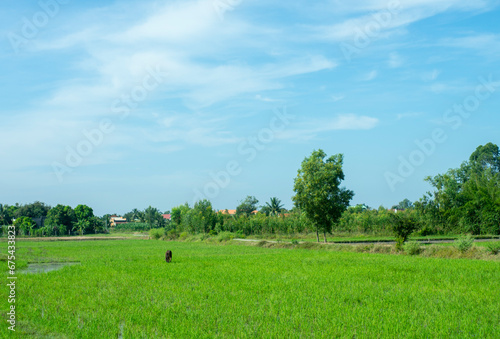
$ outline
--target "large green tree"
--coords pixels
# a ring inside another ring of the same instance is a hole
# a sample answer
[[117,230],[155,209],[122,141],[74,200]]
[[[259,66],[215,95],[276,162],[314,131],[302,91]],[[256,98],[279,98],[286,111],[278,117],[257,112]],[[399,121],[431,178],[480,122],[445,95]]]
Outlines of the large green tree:
[[242,201],[241,201],[240,205],[237,206],[236,213],[239,216],[243,214],[248,216],[252,214],[258,207],[258,202],[259,202],[257,198],[253,196],[248,196]]
[[47,215],[47,219],[45,221],[45,226],[49,233],[56,235],[61,235],[66,234],[67,231],[72,229],[74,224],[77,220],[75,213],[71,206],[67,206],[59,204],[50,210]]
[[416,205],[421,216],[425,216],[428,224],[442,229],[446,232],[467,232],[475,234],[489,234],[493,233],[500,234],[500,153],[497,145],[490,143],[477,147],[467,161],[463,162],[459,168],[451,169],[445,173],[425,179],[436,189],[422,198]]
[[326,159],[327,155],[322,149],[313,152],[310,157],[305,158],[298,172],[294,185],[294,190],[296,193],[293,200],[297,207],[304,211],[306,215],[315,226],[317,237],[319,243],[319,231],[323,233],[325,243],[326,241],[326,233],[331,231],[334,224],[338,222],[343,212],[345,211],[354,195],[353,191],[339,186],[344,179],[344,174],[342,169],[343,161],[343,155],[339,154],[333,155]]
[[14,217],[18,218],[19,217],[23,217],[21,216],[35,218],[46,217],[51,207],[42,202],[38,201],[36,201],[33,203],[27,204],[20,206],[16,209]]

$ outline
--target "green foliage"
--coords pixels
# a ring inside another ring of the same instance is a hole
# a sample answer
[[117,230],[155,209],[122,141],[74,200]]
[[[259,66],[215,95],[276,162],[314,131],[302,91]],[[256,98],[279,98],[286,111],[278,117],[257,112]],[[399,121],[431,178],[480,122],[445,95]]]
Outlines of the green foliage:
[[418,228],[418,224],[416,219],[412,213],[408,212],[399,212],[397,213],[390,213],[392,220],[393,218],[393,223],[391,224],[392,228],[396,241],[396,249],[401,250],[403,245],[411,234]]
[[500,242],[495,242],[493,243],[489,243],[486,247],[490,252],[491,254],[495,255],[499,253],[500,251]]
[[12,224],[12,219],[13,215],[11,213],[8,205],[4,205],[0,204],[0,225],[8,225]]
[[463,235],[461,236],[455,240],[454,245],[457,250],[462,253],[464,253],[468,251],[473,247],[474,239],[471,235],[463,236]]
[[257,205],[259,201],[253,196],[248,196],[239,204],[241,205],[237,206],[236,212],[237,216],[243,215],[250,216],[258,207]]
[[15,220],[14,224],[20,235],[31,235],[31,231],[32,231],[35,225],[31,217],[19,217]]
[[45,226],[48,230],[48,235],[65,235],[67,231],[72,229],[74,224],[77,220],[74,210],[70,206],[66,206],[59,204],[53,208],[48,211],[47,217],[45,221]]
[[444,232],[456,232],[478,234],[500,234],[500,187],[500,158],[498,146],[490,143],[484,146],[479,146],[471,155],[468,162],[464,162],[458,169],[451,169],[446,173],[425,179],[435,188],[435,191],[428,194],[415,204],[418,211],[430,224]]
[[277,215],[283,212],[284,208],[281,202],[281,200],[276,197],[271,197],[270,202],[266,202],[266,206],[262,207],[260,212],[266,214],[267,216],[272,215]]
[[[18,274],[16,308],[23,311],[22,326],[16,327],[17,336],[29,338],[47,337],[88,338],[116,338],[122,332],[124,338],[157,338],[168,335],[173,338],[229,337],[242,338],[354,337],[359,338],[500,338],[498,322],[498,283],[500,276],[497,261],[445,260],[360,253],[333,252],[313,249],[319,244],[307,243],[310,249],[284,249],[234,245],[216,246],[200,242],[187,243],[127,240],[123,241],[47,242],[18,242],[17,249],[19,257],[31,262],[44,258],[54,261],[80,261],[81,265],[70,266],[47,274]],[[165,249],[173,250],[175,264],[165,264]],[[9,338],[7,326],[1,326],[0,337]]]
[[152,208],[154,207],[150,206],[144,210],[144,219],[147,224],[148,224],[150,229],[153,228],[160,228],[165,226],[166,222],[162,215],[162,213],[156,208]]
[[165,231],[166,238],[170,240],[175,240],[179,238],[179,234],[177,230],[173,229],[169,229],[171,230],[166,231],[168,230]]
[[343,159],[343,155],[339,154],[332,156],[325,160],[326,154],[322,149],[313,152],[309,158],[305,158],[302,164],[294,183],[294,190],[296,194],[293,198],[296,206],[305,212],[306,216],[310,219],[316,228],[317,240],[319,243],[319,231],[323,232],[326,243],[326,233],[332,231],[333,224],[337,223],[354,195],[352,191],[339,187],[343,179],[344,181],[344,174],[342,169]]
[[404,247],[404,251],[409,255],[417,255],[421,253],[421,249],[420,244],[416,241],[408,241],[410,242],[406,242],[403,247]]
[[154,228],[149,230],[149,237],[152,239],[156,240],[161,239],[164,234],[164,229],[162,228]]
[[402,201],[398,203],[400,204],[392,206],[392,209],[403,210],[405,210],[413,208],[413,203],[408,199],[406,198]]
[[216,238],[219,242],[228,241],[229,241],[235,238],[235,234],[230,232],[222,232],[218,234]]
[[115,231],[146,231],[150,229],[150,225],[146,223],[134,222],[129,223],[118,224],[114,227]]
[[51,207],[39,201],[35,201],[34,203],[22,205],[17,207],[16,208],[13,216],[17,219],[17,218],[22,217],[28,217],[35,218],[46,217]]

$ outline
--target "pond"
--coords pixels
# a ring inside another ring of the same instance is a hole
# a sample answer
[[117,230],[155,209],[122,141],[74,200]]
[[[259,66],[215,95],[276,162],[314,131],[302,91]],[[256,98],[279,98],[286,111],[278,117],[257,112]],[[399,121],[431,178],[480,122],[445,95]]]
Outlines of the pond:
[[19,270],[18,272],[20,273],[31,274],[41,273],[59,270],[65,267],[66,266],[79,265],[82,263],[78,262],[51,262],[47,263],[29,263],[27,267]]

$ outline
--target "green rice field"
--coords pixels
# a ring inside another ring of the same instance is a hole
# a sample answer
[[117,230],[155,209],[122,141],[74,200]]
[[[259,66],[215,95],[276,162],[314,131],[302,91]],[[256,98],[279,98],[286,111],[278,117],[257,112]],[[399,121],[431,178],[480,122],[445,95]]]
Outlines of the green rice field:
[[[16,245],[16,332],[11,332],[6,321],[8,309],[7,262],[2,260],[4,283],[1,289],[3,323],[0,329],[0,337],[55,338],[212,338],[217,337],[240,338],[378,338],[500,338],[500,262],[462,259],[442,259],[413,256],[298,249],[264,248],[239,244],[218,245],[199,242],[170,242],[138,239],[120,240],[45,242],[18,241]],[[81,262],[58,270],[42,273],[20,273],[28,262]],[[173,251],[173,262],[168,264],[163,259],[167,248]],[[7,245],[4,241],[2,252],[7,253]]]

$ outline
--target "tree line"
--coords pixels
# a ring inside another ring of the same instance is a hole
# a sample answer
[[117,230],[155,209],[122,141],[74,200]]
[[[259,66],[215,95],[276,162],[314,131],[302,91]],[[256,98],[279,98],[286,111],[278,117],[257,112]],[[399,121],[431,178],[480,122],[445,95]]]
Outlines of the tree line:
[[[341,186],[344,176],[342,168],[343,155],[339,154],[328,157],[322,149],[315,151],[303,161],[294,181],[294,209],[286,210],[279,198],[273,197],[259,208],[259,201],[253,196],[248,196],[240,202],[234,215],[221,211],[214,210],[210,201],[205,199],[197,202],[191,207],[186,203],[163,213],[158,209],[151,206],[142,211],[135,209],[123,215],[129,223],[115,226],[120,230],[145,230],[153,228],[164,228],[166,233],[177,234],[181,232],[216,234],[222,232],[231,232],[245,234],[291,234],[315,232],[318,241],[321,232],[325,241],[328,233],[351,233],[387,235],[394,234],[403,242],[410,234],[427,235],[439,235],[468,233],[477,235],[484,234],[500,234],[500,153],[497,145],[490,143],[478,147],[460,167],[425,179],[434,189],[415,202],[406,199],[388,209],[381,207],[375,209],[363,204],[349,207],[354,192]],[[15,218],[15,223],[24,234],[64,235],[106,232],[109,228],[109,214],[99,218],[93,214],[93,209],[85,205],[79,205],[74,209],[69,206],[59,205],[52,208],[39,201],[31,204],[9,206],[0,204],[0,224],[9,225]],[[37,221],[40,217],[44,219],[44,227],[37,227]],[[171,214],[171,220],[164,219],[162,214]]]

